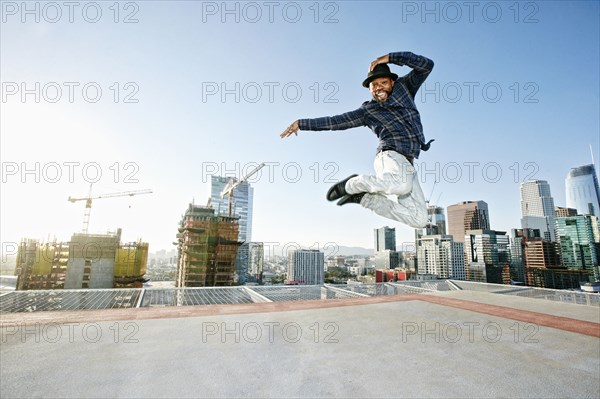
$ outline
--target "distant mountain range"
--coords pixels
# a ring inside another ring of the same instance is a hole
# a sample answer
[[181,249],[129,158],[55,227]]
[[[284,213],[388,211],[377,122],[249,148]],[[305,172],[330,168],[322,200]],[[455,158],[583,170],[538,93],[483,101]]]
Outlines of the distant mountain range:
[[336,255],[345,256],[357,255],[360,256],[373,256],[374,254],[374,249],[371,249],[359,247],[353,247],[339,246]]
[[361,256],[371,256],[374,254],[374,250],[360,247],[351,247],[338,245],[334,243],[327,243],[320,247],[314,244],[312,245],[306,245],[295,243],[291,243],[283,245],[273,245],[272,243],[269,245],[265,245],[265,257],[270,258],[274,256],[287,257],[287,253],[292,250],[299,249],[316,249],[324,252],[326,257],[333,256],[350,256],[354,255]]

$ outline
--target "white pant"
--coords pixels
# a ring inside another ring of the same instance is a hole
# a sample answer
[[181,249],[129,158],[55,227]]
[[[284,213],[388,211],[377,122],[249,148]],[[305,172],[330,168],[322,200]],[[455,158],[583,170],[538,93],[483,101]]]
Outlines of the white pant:
[[[376,176],[360,175],[349,180],[345,186],[346,192],[350,194],[366,193],[361,201],[361,206],[371,210],[381,216],[398,221],[415,228],[423,228],[427,223],[427,209],[424,195],[420,186],[415,168],[404,156],[394,151],[384,151],[378,153],[375,158],[374,165]],[[397,195],[397,200],[390,200],[386,195]]]

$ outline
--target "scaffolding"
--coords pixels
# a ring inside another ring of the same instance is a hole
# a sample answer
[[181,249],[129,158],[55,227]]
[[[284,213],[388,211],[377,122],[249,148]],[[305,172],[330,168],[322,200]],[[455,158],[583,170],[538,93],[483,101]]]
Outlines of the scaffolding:
[[16,268],[17,281],[16,290],[31,290],[60,289],[64,288],[67,266],[69,255],[69,246],[62,242],[44,243],[31,239],[23,239],[18,248]]
[[148,251],[149,247],[148,243],[136,242],[122,244],[117,250],[116,255],[114,271],[114,288],[142,288],[144,282],[149,281],[144,278],[147,270]]
[[120,234],[104,236],[78,234],[74,235],[70,242],[60,242],[42,243],[34,239],[23,239],[18,248],[15,274],[17,278],[16,290],[49,290],[64,289],[69,267],[77,268],[76,262],[80,261],[81,274],[78,279],[77,288],[89,288],[92,275],[99,272],[95,267],[93,260],[97,260],[101,253],[107,254],[109,263],[114,262],[113,270],[108,269],[107,286],[102,288],[141,288],[143,283],[147,281],[144,277],[147,269],[148,251],[148,243],[139,242],[119,244]]
[[235,262],[238,248],[240,244],[237,240],[239,227],[239,217],[234,217],[215,215],[213,208],[198,206],[190,204],[180,223],[177,246],[179,254],[176,287],[230,286],[234,284]]

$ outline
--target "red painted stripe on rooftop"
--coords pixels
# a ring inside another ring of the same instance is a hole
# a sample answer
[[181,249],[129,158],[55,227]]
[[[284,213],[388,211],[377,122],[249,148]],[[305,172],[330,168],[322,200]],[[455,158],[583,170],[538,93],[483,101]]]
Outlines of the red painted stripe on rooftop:
[[405,294],[384,296],[322,300],[313,300],[241,304],[154,307],[130,309],[117,309],[62,311],[2,314],[0,318],[0,325],[28,325],[58,323],[77,323],[107,321],[136,320],[190,317],[278,312],[366,305],[371,304],[418,300],[430,303],[534,324],[600,338],[600,324],[596,323],[524,310],[452,298],[428,295]]
[[419,300],[432,303],[495,316],[534,324],[538,325],[586,335],[600,338],[600,324],[592,322],[580,320],[564,317],[500,306],[452,298],[427,295],[419,296]]

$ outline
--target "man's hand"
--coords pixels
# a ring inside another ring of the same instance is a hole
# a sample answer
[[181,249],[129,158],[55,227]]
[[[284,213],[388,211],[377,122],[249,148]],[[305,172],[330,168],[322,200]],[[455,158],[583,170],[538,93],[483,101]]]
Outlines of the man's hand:
[[297,133],[299,129],[299,124],[298,120],[296,120],[285,130],[280,135],[281,138],[283,138],[291,136],[293,134],[297,136]]
[[373,71],[376,65],[381,64],[385,64],[389,63],[389,54],[386,54],[386,55],[379,57],[375,60],[372,63],[371,61],[369,72]]

